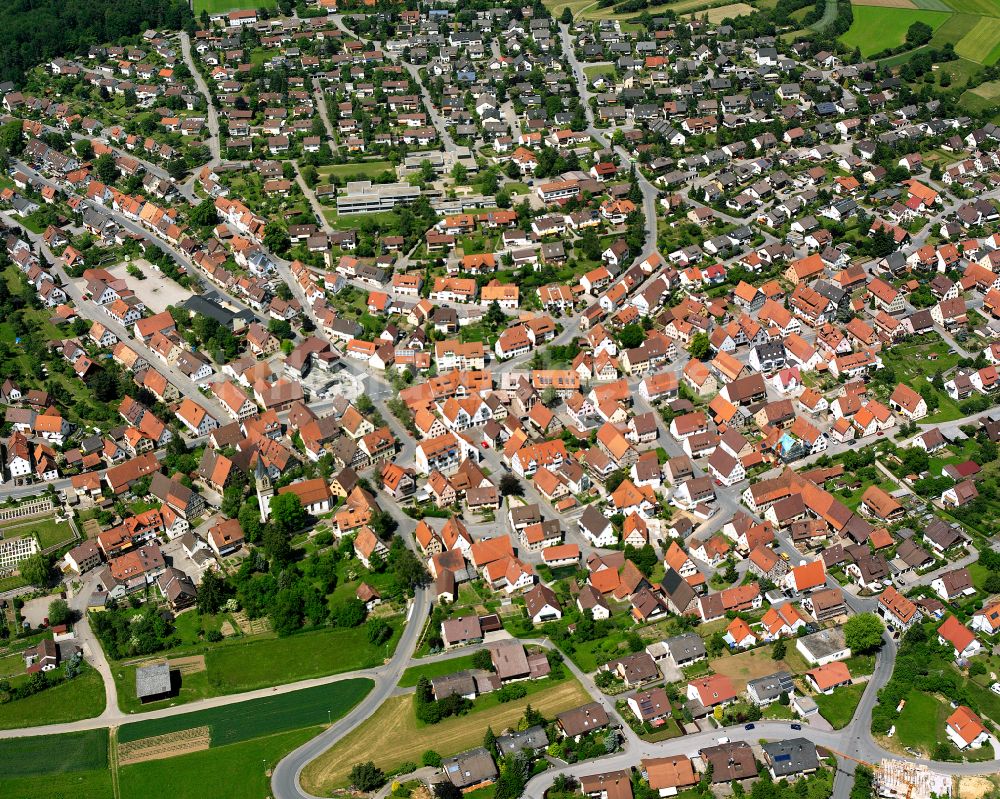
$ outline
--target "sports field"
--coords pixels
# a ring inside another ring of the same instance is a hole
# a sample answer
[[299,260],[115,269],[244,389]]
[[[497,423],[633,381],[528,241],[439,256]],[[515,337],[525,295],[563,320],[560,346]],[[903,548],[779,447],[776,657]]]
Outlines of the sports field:
[[944,24],[950,16],[948,12],[930,11],[920,9],[896,8],[880,6],[856,5],[853,9],[853,22],[849,30],[841,37],[841,41],[850,48],[858,47],[864,57],[904,43],[908,28],[914,23],[920,21],[935,29]]

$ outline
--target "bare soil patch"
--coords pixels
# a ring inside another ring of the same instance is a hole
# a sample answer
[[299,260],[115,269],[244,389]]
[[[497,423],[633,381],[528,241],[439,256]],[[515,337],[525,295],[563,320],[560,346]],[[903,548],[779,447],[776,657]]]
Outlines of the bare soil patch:
[[170,667],[178,669],[183,676],[207,670],[206,669],[205,659],[204,655],[195,655],[185,657],[170,659],[169,662]]

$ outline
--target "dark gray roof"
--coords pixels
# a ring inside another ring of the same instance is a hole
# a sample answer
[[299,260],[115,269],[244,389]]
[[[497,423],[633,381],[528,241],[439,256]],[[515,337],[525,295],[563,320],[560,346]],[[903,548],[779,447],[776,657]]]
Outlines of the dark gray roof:
[[766,760],[777,778],[816,770],[819,764],[815,745],[805,738],[800,737],[783,741],[764,743],[762,747]]
[[538,751],[545,748],[548,744],[548,738],[544,728],[540,724],[523,731],[515,731],[497,737],[497,746],[501,755],[514,754],[522,750]]

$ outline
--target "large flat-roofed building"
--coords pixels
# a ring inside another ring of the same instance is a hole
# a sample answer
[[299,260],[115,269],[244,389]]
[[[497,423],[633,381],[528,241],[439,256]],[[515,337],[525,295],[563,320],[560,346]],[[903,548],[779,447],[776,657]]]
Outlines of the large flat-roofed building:
[[340,214],[357,213],[372,213],[391,210],[397,205],[411,203],[420,197],[421,192],[419,188],[404,183],[386,184],[373,184],[369,181],[348,182],[346,193],[337,197],[337,209]]

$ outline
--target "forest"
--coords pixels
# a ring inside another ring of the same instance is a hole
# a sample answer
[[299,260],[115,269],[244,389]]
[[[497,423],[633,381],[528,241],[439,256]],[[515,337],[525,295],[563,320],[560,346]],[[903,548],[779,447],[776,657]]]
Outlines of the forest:
[[194,20],[186,0],[4,0],[0,5],[0,27],[4,32],[4,47],[0,48],[0,81],[10,81],[22,85],[24,74],[33,67],[56,57],[84,54],[92,46],[138,34],[152,28],[179,29],[193,26]]

